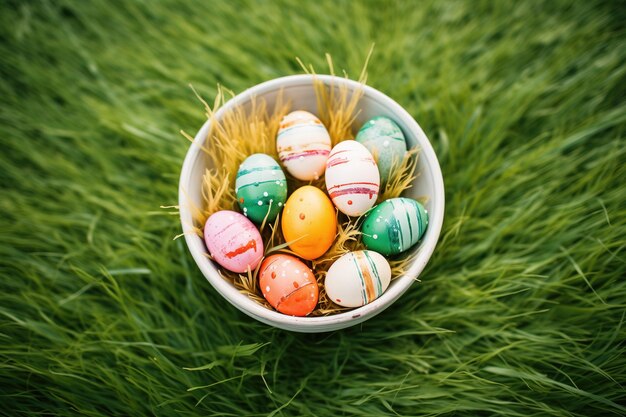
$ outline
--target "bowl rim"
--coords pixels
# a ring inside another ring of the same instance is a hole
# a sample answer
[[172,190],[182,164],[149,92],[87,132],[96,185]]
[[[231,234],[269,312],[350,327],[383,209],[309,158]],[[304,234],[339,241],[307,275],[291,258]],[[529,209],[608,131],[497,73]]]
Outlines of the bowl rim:
[[[319,332],[330,331],[354,325],[373,317],[394,303],[413,283],[424,269],[436,247],[443,223],[445,200],[443,177],[439,163],[431,143],[419,125],[405,109],[385,94],[371,87],[347,78],[331,75],[300,74],[277,78],[263,82],[245,90],[229,100],[200,128],[186,154],[181,171],[179,185],[179,204],[180,218],[186,243],[197,265],[205,277],[223,297],[242,312],[264,323],[287,330],[306,332]],[[202,239],[193,230],[193,218],[188,206],[187,187],[190,183],[192,171],[204,144],[213,118],[219,120],[226,111],[246,102],[253,96],[260,96],[292,87],[304,87],[312,85],[314,79],[322,80],[326,85],[337,86],[344,83],[352,91],[361,87],[364,94],[385,107],[395,117],[401,118],[404,125],[413,133],[420,149],[420,158],[426,158],[431,173],[433,194],[429,226],[419,245],[419,252],[409,269],[405,274],[395,279],[393,284],[380,297],[368,304],[348,311],[328,316],[312,317],[294,317],[270,310],[243,294],[221,275],[216,267],[206,256],[206,248]]]

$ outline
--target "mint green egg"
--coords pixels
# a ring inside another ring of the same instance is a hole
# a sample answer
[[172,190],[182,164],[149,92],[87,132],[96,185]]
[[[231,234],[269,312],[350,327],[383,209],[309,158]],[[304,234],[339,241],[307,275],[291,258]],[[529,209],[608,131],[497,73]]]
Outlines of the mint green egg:
[[390,118],[383,116],[378,116],[367,121],[360,129],[355,139],[366,147],[373,155],[377,155],[377,162],[381,178],[381,184],[386,184],[394,168],[397,169],[402,161],[407,151],[407,144],[403,133],[399,126]]
[[264,154],[253,154],[244,160],[237,173],[235,188],[237,201],[245,216],[256,223],[262,223],[266,216],[268,222],[273,222],[284,206],[287,196],[287,185],[284,173],[277,162],[271,156]]
[[417,243],[427,229],[428,223],[428,215],[423,205],[415,200],[401,197],[387,200],[374,207],[367,215],[361,228],[363,244],[369,249],[385,255],[394,255],[406,251]]

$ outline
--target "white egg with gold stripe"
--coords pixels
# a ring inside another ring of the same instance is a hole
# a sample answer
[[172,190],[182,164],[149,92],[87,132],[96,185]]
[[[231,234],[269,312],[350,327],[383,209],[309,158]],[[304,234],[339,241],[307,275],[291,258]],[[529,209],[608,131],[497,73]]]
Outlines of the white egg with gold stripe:
[[335,261],[328,270],[325,280],[325,288],[327,295],[334,303],[344,307],[359,307],[369,303],[382,295],[389,285],[391,280],[391,269],[387,260],[381,255],[372,251],[364,250],[347,253]]

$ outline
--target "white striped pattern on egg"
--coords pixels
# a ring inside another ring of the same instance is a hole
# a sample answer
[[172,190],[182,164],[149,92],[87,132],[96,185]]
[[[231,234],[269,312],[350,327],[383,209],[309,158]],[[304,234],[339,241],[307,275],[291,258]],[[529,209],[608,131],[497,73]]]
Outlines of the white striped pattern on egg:
[[363,242],[367,248],[385,255],[395,255],[407,250],[418,242],[425,232],[428,226],[428,213],[422,204],[415,200],[401,197],[386,200],[369,212],[361,227]]
[[279,158],[286,169],[291,175],[300,180],[306,181],[319,179],[324,174],[325,164],[331,149],[331,141],[330,136],[326,128],[316,116],[308,112],[299,110],[287,114],[281,121],[277,137],[277,149]]
[[349,216],[361,216],[375,204],[380,189],[380,177],[377,165],[368,149],[363,145],[353,140],[345,140],[336,145],[332,150],[326,163],[326,188],[334,204],[340,211]]
[[391,269],[387,260],[381,255],[372,251],[365,250],[361,251],[350,252],[337,259],[331,266],[327,272],[324,285],[328,297],[336,304],[346,307],[359,307],[369,303],[381,296],[388,287],[391,280]]

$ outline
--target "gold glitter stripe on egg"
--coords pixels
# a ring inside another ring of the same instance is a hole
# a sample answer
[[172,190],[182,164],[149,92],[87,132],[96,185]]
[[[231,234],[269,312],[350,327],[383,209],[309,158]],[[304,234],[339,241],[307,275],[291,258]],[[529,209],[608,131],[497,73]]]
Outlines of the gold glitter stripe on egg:
[[381,296],[383,292],[382,284],[380,276],[374,260],[372,260],[367,251],[364,251],[365,258],[366,258],[370,266],[372,272],[376,280],[376,287],[377,297]]
[[365,258],[363,252],[357,252],[356,255],[358,266],[364,281],[367,298],[368,302],[373,300],[377,297],[373,278],[371,272],[369,268],[369,264]]

